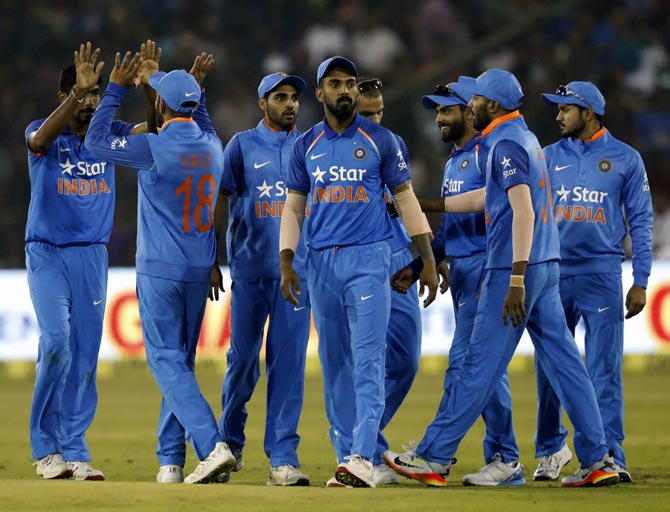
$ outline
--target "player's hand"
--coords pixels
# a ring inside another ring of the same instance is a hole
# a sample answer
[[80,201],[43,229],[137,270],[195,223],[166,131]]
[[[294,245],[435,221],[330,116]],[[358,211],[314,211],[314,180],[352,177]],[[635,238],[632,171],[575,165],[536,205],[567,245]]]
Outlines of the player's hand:
[[437,274],[441,277],[440,288],[440,293],[443,294],[447,292],[449,288],[450,283],[449,282],[449,269],[448,265],[445,261],[441,261],[436,268]]
[[79,51],[74,51],[74,63],[76,70],[76,86],[77,90],[83,93],[94,87],[99,83],[100,75],[105,63],[101,61],[96,64],[96,61],[100,53],[99,47],[92,51],[91,41],[80,45]]
[[135,79],[138,73],[141,63],[141,58],[139,52],[135,53],[134,55],[129,51],[127,51],[122,60],[119,52],[116,53],[115,60],[115,64],[110,75],[109,81],[130,89],[135,86]]
[[643,310],[646,304],[646,289],[640,286],[632,286],[628,292],[626,298],[626,312],[625,319],[629,319],[638,314]]
[[200,55],[196,56],[192,67],[189,74],[192,74],[200,85],[201,85],[204,79],[209,72],[212,68],[214,64],[214,56],[203,51]]
[[424,265],[419,277],[420,288],[419,291],[419,295],[423,297],[426,286],[428,289],[428,294],[423,303],[424,308],[428,307],[436,298],[439,283],[436,271],[434,265]]
[[161,48],[156,46],[155,40],[147,39],[146,43],[141,43],[140,53],[141,63],[139,71],[135,81],[135,86],[144,85],[148,85],[148,81],[150,76],[159,71],[159,62],[162,52]]
[[299,277],[291,265],[288,269],[282,268],[281,272],[280,289],[285,300],[289,301],[296,306],[298,306],[299,302],[293,292],[297,295],[301,294],[299,282]]
[[526,318],[525,301],[525,288],[517,286],[510,286],[503,305],[503,322],[506,328],[508,325],[508,316],[513,327],[516,328],[522,326]]
[[390,283],[393,290],[400,293],[406,294],[408,290],[416,280],[413,273],[412,269],[409,265],[397,271],[391,278]]
[[223,284],[222,274],[218,265],[214,264],[211,272],[210,281],[210,290],[208,296],[211,301],[219,301],[219,290],[224,293],[225,291]]

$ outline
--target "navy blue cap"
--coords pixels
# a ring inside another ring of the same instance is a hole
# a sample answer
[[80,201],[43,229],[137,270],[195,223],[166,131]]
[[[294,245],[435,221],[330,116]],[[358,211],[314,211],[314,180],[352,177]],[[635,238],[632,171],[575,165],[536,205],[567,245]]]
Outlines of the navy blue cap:
[[497,69],[489,69],[477,77],[474,94],[479,95],[498,102],[504,108],[508,110],[514,110],[520,107],[524,94],[517,78],[509,71]]
[[442,89],[442,93],[422,96],[422,105],[427,109],[434,109],[437,105],[448,106],[460,105],[467,106],[472,96],[475,89],[475,78],[464,76],[460,76],[457,82],[452,82]]
[[258,97],[263,98],[278,86],[284,84],[293,86],[298,94],[302,93],[306,87],[306,83],[302,78],[282,72],[278,72],[265,76],[262,80],[258,88]]
[[572,104],[580,106],[584,108],[592,108],[594,112],[599,115],[604,115],[606,102],[602,94],[596,86],[592,82],[574,81],[565,86],[562,85],[557,88],[556,94],[543,93],[542,95],[544,102],[550,105],[565,104]]
[[195,109],[200,101],[201,93],[201,89],[196,79],[189,73],[183,70],[173,70],[168,73],[159,71],[151,75],[149,79],[149,85],[156,90],[159,96],[171,110],[182,113],[191,114]]
[[340,56],[335,56],[327,59],[322,62],[319,66],[317,72],[317,86],[319,85],[321,80],[326,73],[332,68],[342,68],[348,70],[353,76],[357,77],[358,75],[356,67],[352,61],[344,57]]

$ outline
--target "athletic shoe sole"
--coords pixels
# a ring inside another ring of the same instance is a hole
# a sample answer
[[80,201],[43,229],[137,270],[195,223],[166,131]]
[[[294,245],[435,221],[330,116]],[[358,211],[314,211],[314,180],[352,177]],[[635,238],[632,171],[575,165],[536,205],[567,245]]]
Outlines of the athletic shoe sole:
[[619,484],[620,477],[619,473],[606,472],[599,470],[593,470],[589,476],[584,480],[577,482],[568,482],[570,483],[561,482],[561,487],[601,487]]

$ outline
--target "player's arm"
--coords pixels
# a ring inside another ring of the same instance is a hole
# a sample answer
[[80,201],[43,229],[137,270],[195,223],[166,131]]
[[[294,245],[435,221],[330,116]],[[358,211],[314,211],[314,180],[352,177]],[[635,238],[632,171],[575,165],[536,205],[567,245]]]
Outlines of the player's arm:
[[84,101],[86,95],[92,92],[99,95],[99,77],[105,62],[96,63],[100,51],[99,47],[92,51],[91,43],[81,44],[79,51],[74,51],[74,62],[76,69],[76,83],[69,93],[59,91],[60,104],[38,129],[30,134],[28,140],[28,146],[30,150],[36,153],[44,152],[62,132],[67,125],[78,105]]
[[438,285],[438,281],[435,269],[435,260],[431,245],[432,231],[415,195],[412,186],[410,179],[391,188],[396,208],[402,220],[406,230],[419,252],[423,265],[420,274],[420,295],[423,296],[425,286],[428,286],[428,295],[424,302],[424,308],[433,302],[436,296]]
[[128,89],[134,85],[134,80],[140,64],[139,54],[132,55],[127,51],[122,62],[119,53],[116,54],[115,65],[110,75],[110,83],[102,97],[98,108],[91,121],[85,140],[85,147],[98,157],[134,168],[149,169],[154,165],[153,158],[146,134],[139,134],[121,138],[111,133],[111,126],[115,111],[120,104]]
[[279,250],[281,279],[280,284],[280,288],[284,298],[295,305],[300,304],[292,291],[295,290],[295,294],[300,295],[299,277],[295,271],[292,264],[296,249],[299,242],[305,215],[305,209],[307,198],[306,193],[292,189],[288,189],[287,198],[282,213],[279,237]]
[[146,122],[134,126],[130,133],[132,134],[147,133],[157,133],[156,102],[156,91],[149,84],[149,77],[159,70],[159,61],[162,53],[162,49],[156,45],[155,41],[149,39],[140,45],[140,68],[134,80],[135,87],[143,86],[143,90],[145,98],[146,114]]
[[649,183],[641,156],[636,152],[632,156],[631,171],[627,176],[622,189],[622,196],[632,244],[633,284],[626,296],[626,319],[633,317],[642,311],[646,304],[646,289],[653,259],[652,246],[653,211]]
[[219,291],[226,292],[223,283],[223,277],[219,266],[218,255],[219,237],[224,223],[225,213],[228,209],[230,192],[224,189],[220,189],[217,199],[214,212],[214,232],[217,245],[217,249],[215,253],[215,261],[212,268],[210,279],[210,290],[208,295],[209,299],[218,301],[219,297]]

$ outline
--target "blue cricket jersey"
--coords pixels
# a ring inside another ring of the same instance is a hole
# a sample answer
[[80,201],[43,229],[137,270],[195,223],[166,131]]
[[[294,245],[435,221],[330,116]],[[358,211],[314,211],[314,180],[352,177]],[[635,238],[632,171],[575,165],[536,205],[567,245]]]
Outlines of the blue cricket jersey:
[[604,127],[586,142],[578,138],[564,138],[544,149],[553,194],[555,218],[561,241],[561,276],[609,272],[621,272],[621,262],[624,258],[622,242],[627,232],[626,221],[628,221],[633,247],[633,273],[635,285],[646,287],[652,263],[652,236],[653,214],[649,185],[641,156],[635,149],[613,137]]
[[[441,261],[446,256],[459,258],[468,257],[486,250],[486,232],[484,212],[458,214],[443,214],[439,231],[432,243],[437,261]],[[446,198],[482,188],[486,184],[485,173],[483,167],[486,163],[486,153],[483,145],[478,141],[479,133],[460,148],[454,148],[445,166],[441,193],[441,197]]]
[[[28,160],[31,185],[31,196],[25,234],[25,242],[45,242],[59,246],[107,243],[112,230],[115,196],[114,163],[93,155],[83,146],[80,137],[66,127],[63,131],[44,152],[38,153],[28,150]],[[116,136],[124,136],[130,134],[134,124],[114,120],[109,131]],[[25,139],[27,144],[30,135],[42,125],[44,119],[31,122],[25,130]]]
[[138,273],[156,277],[191,282],[209,282],[211,271],[215,258],[216,242],[213,229],[213,213],[223,168],[223,147],[215,132],[206,109],[204,94],[193,118],[175,118],[166,122],[158,134],[141,134],[124,137],[113,136],[110,132],[112,118],[127,90],[118,84],[110,83],[91,122],[85,141],[86,147],[96,155],[139,170],[138,205],[138,227],[136,265]]
[[507,196],[507,189],[515,185],[526,184],[530,190],[533,209],[535,214],[533,239],[528,264],[560,260],[558,232],[552,215],[551,192],[546,170],[544,154],[535,135],[529,130],[519,111],[515,111],[494,120],[482,133],[482,137],[486,137],[485,145],[489,148],[486,167],[486,183],[487,269],[512,268],[512,226],[513,212]]
[[[220,188],[230,193],[229,206],[229,219],[227,235],[227,252],[230,268],[231,278],[280,278],[279,263],[279,233],[282,213],[286,198],[287,190],[286,184],[287,172],[293,146],[301,133],[295,127],[289,132],[272,130],[263,119],[255,128],[236,134],[227,145],[224,154],[224,168]],[[299,275],[304,276],[304,262],[305,248],[303,235],[292,264]]]
[[[393,254],[406,250],[412,242],[404,227],[404,225],[400,217],[391,218],[391,225],[392,237],[388,240]],[[394,134],[406,163],[409,163],[408,149],[403,139],[399,135]],[[390,191],[387,187],[384,192],[390,196]]]
[[343,133],[339,134],[330,128],[324,120],[310,129],[297,140],[292,154],[287,182],[288,188],[308,194],[308,203],[310,210],[307,244],[310,248],[320,249],[332,246],[363,245],[391,238],[391,228],[384,197],[384,185],[391,189],[410,179],[411,175],[394,134],[388,130],[356,114],[352,122]]

